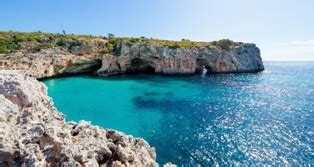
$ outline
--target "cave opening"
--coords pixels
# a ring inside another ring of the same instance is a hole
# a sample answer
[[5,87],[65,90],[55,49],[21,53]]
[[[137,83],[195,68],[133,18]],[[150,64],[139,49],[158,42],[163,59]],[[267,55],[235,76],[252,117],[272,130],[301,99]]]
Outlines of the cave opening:
[[207,72],[212,72],[212,68],[208,65],[208,61],[205,59],[197,59],[196,62],[196,67],[195,71],[198,73],[202,73],[203,69],[204,66],[206,68]]
[[132,60],[130,66],[130,71],[129,69],[128,73],[140,73],[151,74],[155,73],[155,69],[150,62],[137,58],[136,58]]

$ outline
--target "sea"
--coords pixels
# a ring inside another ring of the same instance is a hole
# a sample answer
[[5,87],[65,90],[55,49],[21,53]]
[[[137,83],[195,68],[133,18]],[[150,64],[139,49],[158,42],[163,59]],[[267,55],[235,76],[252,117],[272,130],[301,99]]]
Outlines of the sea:
[[229,74],[213,74],[185,76],[167,76],[147,74],[137,74],[119,75],[107,77],[98,77],[86,75],[61,78],[54,78],[42,81],[48,88],[48,94],[52,99],[57,109],[66,115],[66,121],[74,121],[85,120],[102,127],[121,131],[127,134],[145,139],[150,145],[156,149],[157,161],[160,165],[171,162],[180,166],[247,165],[314,165],[314,62],[264,62],[265,71],[257,73]]

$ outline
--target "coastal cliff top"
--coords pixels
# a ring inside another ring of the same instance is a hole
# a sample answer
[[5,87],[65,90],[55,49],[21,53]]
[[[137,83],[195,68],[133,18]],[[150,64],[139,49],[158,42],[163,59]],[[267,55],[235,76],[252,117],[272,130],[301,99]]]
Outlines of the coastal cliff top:
[[223,50],[229,50],[237,46],[244,46],[249,44],[238,42],[234,42],[228,39],[223,39],[218,41],[206,42],[200,42],[183,39],[180,41],[163,40],[143,37],[138,38],[120,37],[116,37],[110,33],[106,36],[79,35],[69,34],[50,33],[36,32],[11,32],[0,32],[0,54],[7,53],[12,53],[21,51],[24,52],[38,52],[44,49],[56,47],[61,47],[70,50],[75,50],[76,47],[85,46],[89,46],[93,47],[95,51],[102,54],[111,53],[115,53],[120,42],[124,42],[130,45],[137,43],[144,43],[163,46],[163,47],[174,48],[183,48],[187,49],[194,48],[206,47],[211,48],[219,48]]

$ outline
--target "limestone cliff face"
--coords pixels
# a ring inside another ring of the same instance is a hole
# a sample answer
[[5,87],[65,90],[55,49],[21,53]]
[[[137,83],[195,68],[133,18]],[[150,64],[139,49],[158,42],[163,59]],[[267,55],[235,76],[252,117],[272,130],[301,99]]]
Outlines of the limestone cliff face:
[[87,73],[91,73],[96,70],[101,66],[101,62],[94,53],[93,51],[84,53],[81,48],[76,48],[72,53],[60,47],[54,47],[56,48],[45,49],[38,52],[32,53],[25,53],[21,52],[6,54],[0,56],[0,68],[7,70],[18,70],[27,75],[38,78],[44,78],[56,76],[76,74]]
[[[209,73],[226,73],[255,72],[262,71],[264,68],[259,49],[253,44],[233,43],[232,47],[225,49],[215,45],[209,46],[185,48],[180,47],[176,48],[165,46],[147,41],[131,43],[126,40],[122,40],[115,44],[116,50],[107,54],[102,54],[101,48],[95,44],[74,46],[68,47],[66,45],[62,47],[54,47],[46,49],[42,49],[36,52],[25,52],[21,51],[0,55],[0,68],[7,70],[19,70],[26,75],[38,78],[44,78],[56,76],[69,75],[85,73],[92,73],[104,76],[141,71],[146,72],[171,75],[187,75],[201,72],[204,66]],[[105,46],[109,41],[103,40],[101,46]]]
[[147,71],[160,74],[179,75],[184,75],[202,72],[203,66],[210,72],[217,73],[226,72],[230,73],[247,72],[255,72],[262,71],[264,68],[259,49],[253,44],[244,44],[238,45],[228,50],[224,50],[218,47],[205,47],[185,49],[186,48],[171,48],[162,46],[157,44],[145,43],[136,43],[131,45],[125,42],[121,42],[118,47],[120,48],[119,52],[115,55],[109,54],[104,55],[102,61],[102,67],[96,72],[100,75],[111,75],[115,74],[139,71]]
[[129,136],[117,131],[106,129],[91,125],[87,121],[82,121],[78,123],[72,122],[66,123],[63,115],[56,110],[51,100],[47,95],[47,89],[43,84],[34,79],[15,72],[2,70],[0,73],[0,166],[94,166],[158,166],[156,162],[156,154],[154,148],[150,147],[148,143],[142,139]]

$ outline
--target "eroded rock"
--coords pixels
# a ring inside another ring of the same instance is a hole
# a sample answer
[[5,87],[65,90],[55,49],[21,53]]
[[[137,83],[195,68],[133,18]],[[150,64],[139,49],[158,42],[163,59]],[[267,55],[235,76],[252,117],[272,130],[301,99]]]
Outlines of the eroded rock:
[[[236,43],[228,50],[215,46],[184,48],[173,48],[147,42],[138,42],[131,44],[126,41],[121,41],[116,46],[117,50],[110,54],[101,54],[100,47],[95,44],[91,45],[81,45],[69,47],[57,47],[41,50],[35,53],[27,52],[8,53],[0,56],[0,68],[8,70],[19,70],[26,75],[38,78],[44,78],[56,76],[69,75],[85,73],[96,73],[101,76],[105,76],[117,74],[137,72],[145,72],[172,75],[187,75],[201,72],[205,66],[209,73],[228,73],[251,72],[256,72],[264,70],[264,68],[259,49],[253,44]],[[108,41],[102,41],[103,44]]]
[[157,166],[155,149],[149,146],[147,142],[142,139],[129,136],[117,131],[105,129],[92,125],[88,122],[84,121],[80,121],[79,123],[71,122],[66,123],[63,115],[56,110],[51,100],[47,95],[47,89],[43,84],[34,79],[12,71],[0,71],[0,155],[0,166],[88,166],[92,167],[99,166]]
[[264,68],[259,49],[253,44],[245,44],[237,45],[229,50],[225,50],[218,47],[196,47],[188,49],[182,48],[171,48],[162,46],[157,44],[143,43],[136,43],[131,45],[125,42],[121,42],[119,47],[120,49],[118,55],[105,54],[103,57],[102,67],[98,71],[98,75],[110,75],[138,71],[147,71],[155,73],[173,75],[187,75],[201,72],[204,66],[209,72],[221,73],[219,72],[231,72],[235,73],[242,72],[255,72],[262,71]]
[[26,75],[38,78],[44,78],[56,76],[76,74],[87,73],[91,73],[96,70],[101,66],[101,60],[96,57],[91,57],[88,55],[88,51],[85,52],[81,50],[78,51],[74,50],[73,52],[77,54],[82,54],[86,56],[81,56],[75,55],[69,52],[65,49],[60,47],[53,48],[45,49],[41,51],[33,53],[26,52],[26,53],[21,52],[5,54],[0,57],[1,69],[10,70],[16,70],[20,71]]

